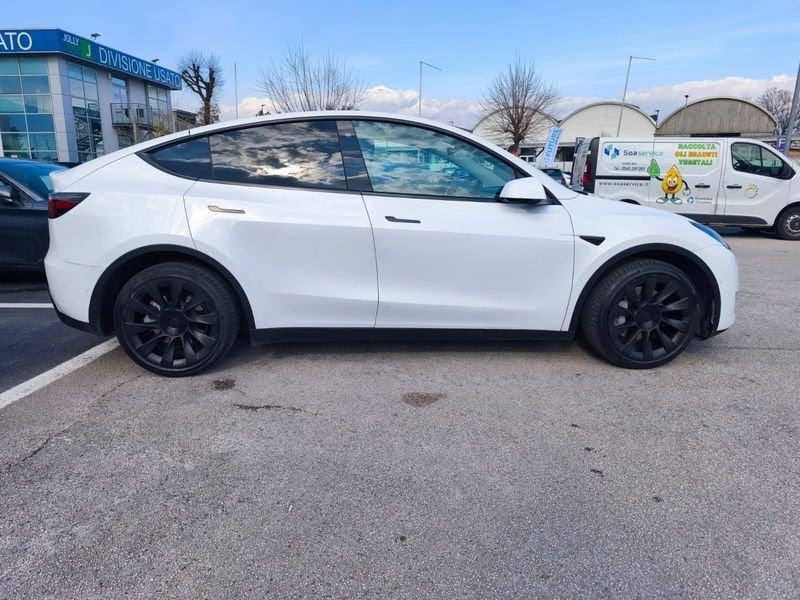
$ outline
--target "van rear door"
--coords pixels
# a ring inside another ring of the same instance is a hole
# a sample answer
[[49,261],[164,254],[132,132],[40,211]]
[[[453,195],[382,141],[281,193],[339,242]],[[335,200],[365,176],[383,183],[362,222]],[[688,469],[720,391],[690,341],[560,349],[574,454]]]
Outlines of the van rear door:
[[710,220],[717,214],[723,212],[718,201],[722,169],[724,144],[717,140],[694,140],[690,138],[683,140],[656,140],[648,166],[648,173],[650,177],[648,203],[651,206],[694,217],[700,220]]
[[593,193],[605,198],[643,204],[647,204],[649,182],[647,157],[652,149],[653,141],[633,141],[616,139],[600,138],[597,154],[597,163]]

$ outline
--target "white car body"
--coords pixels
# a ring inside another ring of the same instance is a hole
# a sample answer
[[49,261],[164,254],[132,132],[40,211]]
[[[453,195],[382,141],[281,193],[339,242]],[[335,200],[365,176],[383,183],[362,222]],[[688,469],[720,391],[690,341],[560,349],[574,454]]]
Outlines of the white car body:
[[110,320],[103,313],[103,283],[123,262],[150,252],[170,252],[203,259],[224,274],[243,302],[246,322],[255,340],[278,339],[285,329],[436,330],[491,330],[540,332],[567,337],[575,332],[581,300],[603,268],[623,255],[671,252],[693,262],[708,275],[715,297],[703,335],[709,336],[733,324],[738,279],[736,260],[730,250],[686,219],[661,211],[591,198],[561,186],[529,164],[465,131],[430,121],[376,113],[334,112],[322,115],[333,120],[383,120],[421,126],[465,140],[496,155],[545,187],[552,202],[536,205],[465,201],[407,195],[233,184],[181,178],[156,167],[141,153],[167,143],[202,134],[282,121],[321,118],[319,113],[280,115],[223,123],[181,132],[124,149],[52,176],[56,192],[88,192],[89,198],[50,223],[50,248],[45,261],[50,291],[57,310],[70,324],[108,333]]
[[[800,204],[800,170],[795,163],[775,149],[757,140],[742,138],[687,138],[659,137],[644,139],[610,138],[602,137],[596,140],[586,140],[578,150],[573,171],[573,182],[578,183],[584,171],[589,147],[593,149],[585,189],[601,197],[635,203],[684,215],[704,223],[729,224],[746,227],[772,227],[783,210],[788,206]],[[737,159],[755,154],[768,165],[785,165],[783,173],[770,174],[768,168],[761,173],[748,172],[737,164]],[[670,169],[676,169],[680,175],[677,193],[667,193],[664,180]]]

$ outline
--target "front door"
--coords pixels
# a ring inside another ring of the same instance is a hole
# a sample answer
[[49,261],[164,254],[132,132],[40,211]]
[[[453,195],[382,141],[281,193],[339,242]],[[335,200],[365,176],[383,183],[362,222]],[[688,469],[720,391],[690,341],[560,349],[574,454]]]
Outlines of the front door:
[[777,214],[788,202],[790,186],[785,177],[789,173],[782,159],[764,146],[751,142],[733,142],[731,146],[730,158],[726,165],[724,178],[725,214],[728,219],[739,219],[745,222],[754,218],[759,219],[765,224],[772,225]]
[[442,132],[406,124],[354,120],[355,131],[373,190],[363,194],[374,232],[380,297],[376,326],[382,328],[424,328],[560,330],[570,294],[573,265],[573,231],[567,211],[557,203],[537,206],[501,203],[495,199],[505,183],[518,175],[514,168],[488,152],[468,142]]

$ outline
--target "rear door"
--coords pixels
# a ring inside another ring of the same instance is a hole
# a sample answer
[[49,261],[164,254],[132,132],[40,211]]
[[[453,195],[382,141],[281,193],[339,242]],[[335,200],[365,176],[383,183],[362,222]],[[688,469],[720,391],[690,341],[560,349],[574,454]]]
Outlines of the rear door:
[[192,236],[198,249],[231,266],[249,297],[258,328],[374,327],[377,304],[377,285],[374,246],[369,219],[360,192],[348,190],[335,120],[310,120],[272,123],[216,133],[198,142],[202,146],[193,153],[212,157],[208,169],[184,196]]
[[640,204],[647,204],[650,178],[648,174],[649,156],[652,152],[653,142],[649,141],[635,141],[608,139],[601,138],[598,146],[597,157],[597,165],[593,193],[603,197],[615,200],[630,201]]
[[794,173],[779,156],[765,146],[749,140],[732,142],[730,148],[730,159],[726,161],[724,178],[725,218],[734,222],[772,225],[777,215],[788,202],[790,189],[790,184],[788,180]]
[[363,194],[374,230],[380,298],[376,327],[385,328],[560,330],[568,303],[573,271],[574,240],[570,217],[559,203],[533,205],[499,203],[496,198],[505,183],[518,175],[514,168],[485,150],[448,133],[405,123],[363,120],[353,125],[372,186]]

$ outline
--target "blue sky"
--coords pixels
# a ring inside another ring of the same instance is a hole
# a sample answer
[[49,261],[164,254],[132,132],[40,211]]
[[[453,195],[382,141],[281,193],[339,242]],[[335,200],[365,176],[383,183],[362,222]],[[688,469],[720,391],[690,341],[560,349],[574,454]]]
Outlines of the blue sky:
[[[415,105],[420,58],[443,68],[442,72],[426,72],[424,97],[430,100],[429,114],[469,126],[478,100],[495,73],[517,54],[534,59],[545,77],[555,82],[564,98],[561,111],[585,100],[621,97],[628,54],[656,57],[658,61],[633,64],[630,99],[648,109],[671,110],[690,92],[692,97],[722,93],[754,96],[771,84],[790,88],[800,60],[800,0],[759,3],[735,1],[640,2],[510,2],[401,1],[272,2],[175,0],[123,2],[85,0],[4,2],[1,27],[59,27],[84,36],[100,31],[100,42],[146,59],[159,57],[163,65],[172,68],[188,49],[202,49],[216,53],[225,65],[227,82],[221,100],[227,117],[233,106],[233,61],[239,65],[239,93],[244,114],[260,104],[253,83],[260,67],[279,57],[287,45],[302,42],[312,53],[334,52],[358,70],[367,89],[381,86],[369,103],[377,108],[408,111]],[[188,106],[194,101],[186,91],[177,96],[177,103]]]

